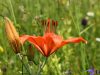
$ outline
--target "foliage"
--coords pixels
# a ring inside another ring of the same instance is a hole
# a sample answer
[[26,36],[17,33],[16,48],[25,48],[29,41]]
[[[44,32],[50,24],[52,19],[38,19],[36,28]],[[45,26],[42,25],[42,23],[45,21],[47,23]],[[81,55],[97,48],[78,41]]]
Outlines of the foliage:
[[[37,35],[43,35],[43,29],[39,19],[45,19],[50,18],[58,21],[58,25],[56,33],[64,37],[65,40],[65,38],[82,36],[83,37],[88,41],[88,44],[87,45],[81,44],[83,43],[77,44],[73,44],[67,45],[62,48],[61,48],[55,53],[54,53],[48,58],[47,63],[44,67],[42,73],[41,71],[41,75],[71,75],[67,73],[70,70],[72,74],[73,75],[88,75],[88,74],[87,70],[93,67],[98,70],[100,70],[100,41],[96,41],[96,38],[100,38],[100,13],[100,1],[98,0],[79,0],[81,1],[75,0],[0,0],[0,75],[10,75],[14,74],[17,75],[21,75],[22,66],[21,62],[17,56],[13,51],[8,42],[5,33],[4,24],[4,20],[2,16],[6,16],[10,18],[13,21],[16,28],[20,35],[24,34]],[[33,45],[34,55],[34,61],[38,64],[42,62],[43,62],[44,57],[36,50],[34,46]],[[30,63],[29,67],[31,67],[31,70],[33,74],[36,74],[38,69],[38,66],[33,63],[35,62],[31,63]],[[83,18],[86,18],[87,22],[86,26],[81,23]],[[28,42],[26,43],[25,44],[24,48],[27,52],[29,43]],[[26,56],[24,60],[26,62],[24,63],[28,63]],[[86,13],[91,13],[94,15],[90,15]],[[23,72],[27,72],[25,68]]]

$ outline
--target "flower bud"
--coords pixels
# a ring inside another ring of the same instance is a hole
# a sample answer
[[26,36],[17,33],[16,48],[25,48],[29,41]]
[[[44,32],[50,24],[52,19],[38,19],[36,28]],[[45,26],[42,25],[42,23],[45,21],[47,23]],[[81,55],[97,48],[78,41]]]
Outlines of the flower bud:
[[81,21],[81,25],[86,26],[87,26],[88,22],[88,19],[87,18],[83,18]]
[[19,35],[16,30],[13,24],[9,18],[5,17],[5,31],[8,39],[13,49],[16,54],[20,52],[21,44],[19,39]]
[[31,61],[32,61],[34,57],[34,54],[31,43],[28,47],[28,51],[27,52],[28,56],[28,60]]

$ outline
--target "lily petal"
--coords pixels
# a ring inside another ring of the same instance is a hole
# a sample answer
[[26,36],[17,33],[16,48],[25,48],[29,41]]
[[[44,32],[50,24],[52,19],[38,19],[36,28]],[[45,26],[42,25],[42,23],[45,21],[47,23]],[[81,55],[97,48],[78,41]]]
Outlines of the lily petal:
[[51,51],[50,55],[60,48],[61,47],[65,45],[65,44],[72,43],[76,43],[83,42],[87,44],[87,41],[85,40],[81,37],[76,38],[72,38],[67,40],[62,41],[62,39],[58,37],[60,39],[57,39],[61,41],[60,46],[59,44],[54,47]]
[[45,39],[45,43],[47,47],[47,51],[45,51],[47,57],[48,56],[49,56],[50,53],[53,48],[54,46],[55,48],[55,44],[52,37],[51,38],[52,34],[46,34],[43,38]]
[[48,41],[49,45],[48,47],[49,55],[55,52],[61,43],[62,41],[62,37],[54,34],[55,33],[47,33],[46,36],[46,41]]
[[19,37],[21,44],[25,44],[24,43],[29,37],[29,35],[23,35]]
[[22,35],[21,37],[20,35],[20,40],[23,45],[25,41],[29,41],[31,43],[44,55],[43,48],[42,50],[43,46],[44,40],[42,37],[38,37],[26,35]]
[[61,45],[59,46],[62,46],[69,43],[77,43],[82,42],[87,44],[87,41],[82,38],[83,37],[79,37],[77,38],[73,38],[66,40],[62,41]]
[[47,48],[45,44],[44,38],[39,36],[38,37],[34,37],[32,36],[27,40],[31,43],[35,45],[34,46],[44,55],[46,54]]

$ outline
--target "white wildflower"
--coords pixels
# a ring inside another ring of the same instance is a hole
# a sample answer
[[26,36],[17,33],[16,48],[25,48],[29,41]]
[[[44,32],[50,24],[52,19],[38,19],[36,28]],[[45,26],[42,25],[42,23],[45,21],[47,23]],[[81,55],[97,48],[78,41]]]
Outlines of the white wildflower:
[[96,41],[100,42],[100,38],[96,38]]
[[94,12],[87,12],[87,16],[92,17],[94,17]]

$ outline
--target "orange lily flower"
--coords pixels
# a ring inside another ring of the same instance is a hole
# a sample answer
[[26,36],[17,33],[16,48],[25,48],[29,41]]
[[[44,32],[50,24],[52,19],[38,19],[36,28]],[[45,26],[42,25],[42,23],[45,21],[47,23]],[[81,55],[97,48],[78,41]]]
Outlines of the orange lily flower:
[[[69,40],[62,40],[64,39],[60,36],[55,34],[53,31],[55,31],[54,28],[56,28],[57,24],[58,24],[57,21],[52,21],[49,19],[48,19],[46,23],[44,24],[46,24],[46,28],[44,36],[34,36],[24,35],[20,37],[20,40],[22,44],[27,40],[35,46],[44,56],[48,57],[49,56],[56,51],[57,51],[57,49],[65,45],[65,44],[72,43],[77,43],[82,42],[86,43],[88,42],[81,37],[68,39]],[[51,25],[51,21],[52,23],[52,26],[49,25]]]

